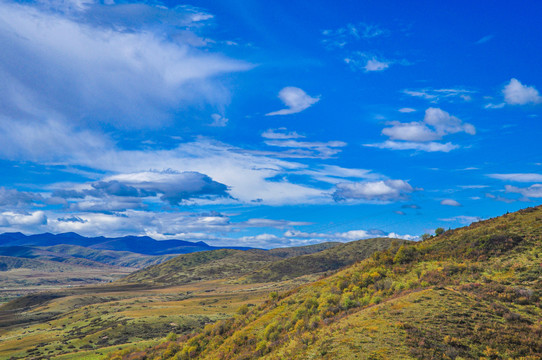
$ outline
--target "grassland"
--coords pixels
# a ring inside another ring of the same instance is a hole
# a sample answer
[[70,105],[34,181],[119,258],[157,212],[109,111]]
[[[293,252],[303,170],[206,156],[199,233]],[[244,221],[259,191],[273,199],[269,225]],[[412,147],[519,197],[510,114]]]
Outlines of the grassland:
[[[202,329],[205,325],[230,318],[260,305],[269,298],[269,294],[285,291],[318,279],[322,274],[309,274],[313,268],[300,272],[306,275],[280,281],[258,283],[238,281],[240,275],[250,273],[270,263],[307,256],[345,246],[337,243],[326,243],[296,248],[274,249],[269,251],[257,250],[246,251],[226,249],[181,255],[164,263],[138,271],[122,280],[99,286],[76,287],[25,296],[14,300],[0,307],[0,358],[24,359],[28,358],[97,359],[116,351],[131,349],[135,346],[144,347],[158,344],[164,336],[183,336]],[[379,247],[383,242],[378,239],[361,241],[368,244],[374,241]],[[297,266],[308,266],[312,262],[300,261]]]
[[232,317],[241,306],[251,308],[260,304],[267,298],[269,292],[286,290],[311,279],[271,284],[233,284],[219,280],[198,282],[181,286],[152,289],[115,285],[73,288],[68,290],[37,294],[18,299],[5,305],[0,313],[0,359],[52,358],[65,359],[99,359],[111,352],[128,347],[155,344],[157,340],[171,333],[181,335],[203,328],[207,324]]
[[167,340],[155,347],[111,354],[112,359],[276,359],[542,359],[542,207],[528,209],[454,230],[413,245],[402,244],[374,254],[369,258],[330,276],[285,292],[271,295],[265,303],[242,312],[232,318],[209,325],[198,333],[175,340]]
[[9,301],[14,298],[37,292],[90,284],[105,283],[117,280],[143,267],[160,263],[176,256],[171,254],[158,256],[146,255],[123,251],[97,250],[75,245],[38,246],[0,246],[0,303]]
[[104,265],[90,266],[54,262],[45,260],[23,259],[8,257],[0,257],[0,259],[4,264],[13,265],[9,270],[0,271],[0,303],[6,302],[13,299],[33,293],[61,289],[90,284],[102,283],[106,283],[117,280],[137,269],[132,268],[108,266]]

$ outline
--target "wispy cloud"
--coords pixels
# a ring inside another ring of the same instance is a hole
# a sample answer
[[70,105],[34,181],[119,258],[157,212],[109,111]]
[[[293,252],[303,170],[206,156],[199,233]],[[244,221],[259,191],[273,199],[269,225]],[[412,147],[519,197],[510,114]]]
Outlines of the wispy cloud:
[[347,146],[347,143],[340,141],[316,142],[300,141],[289,139],[278,139],[274,140],[266,140],[265,144],[275,147],[289,148],[293,151],[289,151],[281,155],[281,153],[276,153],[277,156],[294,157],[314,157],[324,159],[329,158],[339,153],[343,147]]
[[367,147],[372,147],[384,149],[397,150],[414,150],[428,152],[449,152],[455,149],[459,148],[459,146],[451,143],[450,142],[446,143],[430,142],[426,143],[398,141],[392,141],[388,140],[382,143],[368,144],[363,145]]
[[222,115],[218,114],[214,113],[216,114],[212,114],[211,117],[213,121],[209,125],[209,126],[216,127],[225,127],[227,124],[229,120],[230,119],[228,119]]
[[273,129],[269,129],[263,132],[261,136],[264,138],[268,139],[279,140],[290,139],[305,138],[305,136],[297,133],[298,132],[292,131],[288,131],[287,128],[281,127],[283,128]]
[[411,108],[402,108],[398,110],[399,112],[404,113],[410,113],[415,112],[418,110]]
[[449,218],[443,218],[438,220],[449,222],[457,222],[461,224],[467,225],[482,220],[482,218],[476,216],[472,216],[461,215]]
[[388,68],[395,62],[377,56],[373,54],[360,52],[354,52],[349,56],[344,59],[345,63],[351,66],[352,70],[362,70],[366,72],[377,72],[382,71]]
[[323,39],[322,42],[328,49],[337,48],[343,48],[351,42],[362,40],[367,40],[383,36],[389,35],[389,31],[376,25],[361,22],[356,24],[347,24],[346,26],[332,30],[322,30]]
[[476,44],[481,44],[486,43],[493,39],[495,37],[492,35],[488,35],[486,36],[485,36],[481,38],[477,41],[476,40]]
[[[33,3],[12,4],[1,2],[0,7],[0,42],[4,45],[0,57],[0,70],[4,76],[0,86],[0,103],[1,115],[8,119],[27,122],[36,125],[44,119],[59,121],[69,120],[70,124],[106,123],[113,126],[127,127],[158,126],[165,121],[171,120],[178,109],[203,102],[214,105],[221,105],[228,101],[228,91],[216,80],[219,75],[251,69],[251,64],[231,59],[212,51],[201,51],[181,38],[172,40],[164,29],[134,23],[129,26],[118,22],[131,17],[119,16],[119,12],[125,15],[129,9],[120,5],[102,6],[99,13],[88,15],[88,21],[82,21],[81,17],[57,11],[49,11]],[[205,18],[182,6],[175,12],[187,14],[182,18],[184,24]],[[132,6],[134,10],[159,11],[159,7],[142,4],[138,7]]]
[[401,92],[407,95],[424,99],[429,100],[434,103],[437,103],[444,100],[449,101],[454,101],[458,99],[465,101],[472,101],[472,95],[476,92],[472,90],[463,89],[459,88],[450,88],[438,89],[426,88],[424,89],[416,89],[418,90],[406,89]]
[[505,185],[505,191],[508,193],[518,193],[522,195],[526,198],[542,198],[542,184],[535,184],[525,188],[517,187],[509,185]]
[[542,174],[532,173],[509,173],[507,174],[488,174],[487,176],[492,178],[506,181],[521,182],[542,182]]
[[271,112],[266,114],[266,116],[284,115],[288,115],[298,113],[308,108],[316,103],[320,100],[319,96],[315,97],[311,97],[301,89],[296,87],[286,87],[280,90],[278,97],[282,101],[287,107],[287,108],[276,111]]

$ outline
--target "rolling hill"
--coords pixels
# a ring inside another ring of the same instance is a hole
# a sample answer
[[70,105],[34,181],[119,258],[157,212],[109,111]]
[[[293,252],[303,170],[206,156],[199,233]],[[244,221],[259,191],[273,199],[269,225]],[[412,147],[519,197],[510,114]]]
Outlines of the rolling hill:
[[[236,279],[243,275],[257,270],[269,264],[281,262],[285,259],[292,259],[317,253],[338,247],[340,243],[324,243],[309,246],[263,250],[254,249],[245,251],[228,249],[217,250],[181,255],[163,263],[137,271],[120,280],[121,283],[127,283],[161,285],[174,285],[183,284],[195,281],[232,278]],[[307,274],[312,272],[300,270],[299,276]]]
[[112,354],[109,359],[139,359],[150,358],[173,359],[452,359],[542,359],[542,207],[535,207],[473,224],[467,227],[449,231],[419,243],[396,245],[330,276],[286,292],[272,293],[265,303],[251,309],[242,309],[234,318],[220,321],[198,333],[175,341],[171,339],[155,347],[136,351]]
[[369,257],[375,252],[387,249],[394,244],[398,244],[407,243],[407,241],[387,238],[373,238],[375,239],[360,240],[338,245],[333,247],[319,252],[288,258],[283,260],[270,263],[261,268],[250,273],[240,279],[241,282],[270,282],[291,279],[305,275],[322,273],[330,271],[334,271]]

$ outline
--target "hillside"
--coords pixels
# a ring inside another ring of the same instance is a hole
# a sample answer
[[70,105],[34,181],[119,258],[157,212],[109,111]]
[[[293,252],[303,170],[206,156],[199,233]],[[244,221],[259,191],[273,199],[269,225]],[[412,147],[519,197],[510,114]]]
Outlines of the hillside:
[[178,359],[277,359],[281,358],[294,359],[482,359],[541,359],[542,352],[542,207],[536,207],[473,224],[468,227],[448,231],[443,234],[413,245],[394,246],[331,276],[280,294],[272,293],[266,303],[255,308],[243,310],[234,318],[208,326],[200,333],[174,341],[167,341],[156,347],[136,352],[113,354],[112,359],[141,359],[145,358]]
[[[268,251],[255,249],[246,251],[227,249],[217,250],[181,255],[163,263],[137,271],[120,280],[121,283],[143,283],[155,285],[174,285],[183,284],[195,281],[206,280],[236,278],[259,269],[267,265],[286,259],[292,259],[317,253],[338,247],[338,243],[326,243],[299,247],[273,249]],[[298,271],[299,276],[311,273],[306,271]]]
[[296,278],[304,275],[321,273],[329,271],[333,271],[370,257],[374,252],[388,249],[393,243],[400,244],[405,243],[408,241],[386,238],[373,238],[375,239],[360,240],[338,245],[316,253],[293,257],[271,263],[247,275],[240,279],[241,282],[270,282]]

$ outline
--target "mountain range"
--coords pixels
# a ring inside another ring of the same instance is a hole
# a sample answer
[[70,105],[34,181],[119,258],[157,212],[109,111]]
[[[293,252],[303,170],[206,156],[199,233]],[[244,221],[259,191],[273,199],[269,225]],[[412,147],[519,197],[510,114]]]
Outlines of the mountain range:
[[146,236],[129,236],[112,238],[102,237],[85,237],[72,232],[58,234],[44,233],[43,234],[27,235],[18,232],[16,233],[6,233],[0,234],[0,247],[15,246],[22,246],[43,247],[63,244],[64,245],[74,245],[99,250],[127,251],[147,255],[180,254],[224,248],[238,249],[243,250],[249,247],[217,247],[211,246],[202,241],[196,242],[192,242],[181,240],[156,240]]

